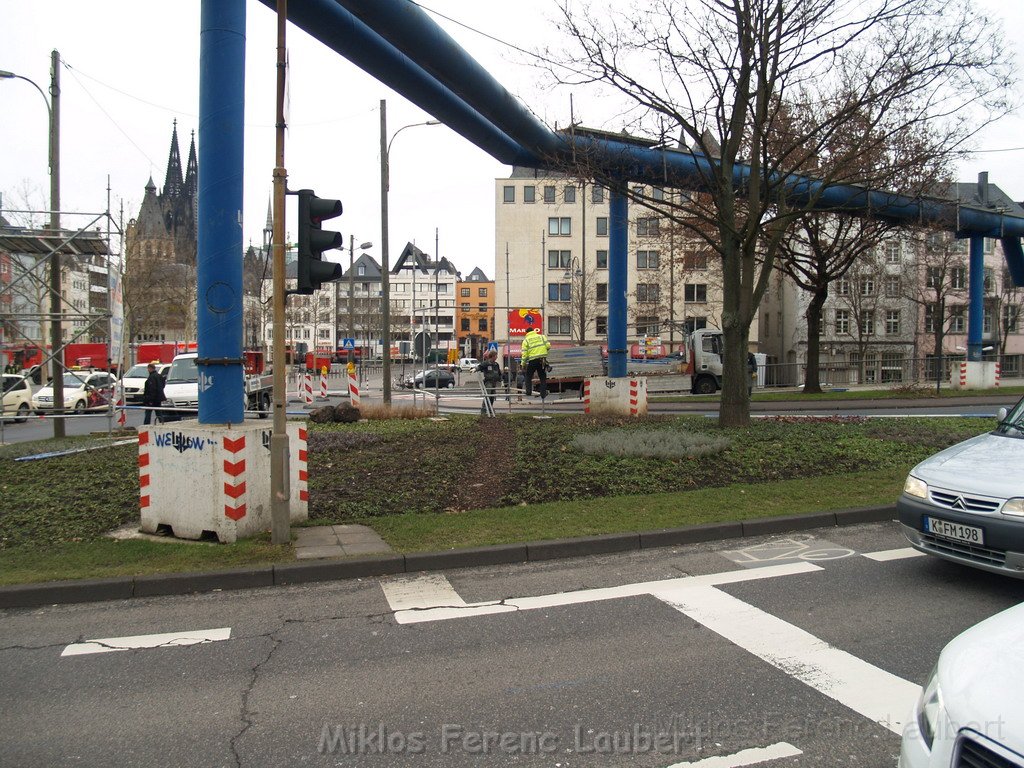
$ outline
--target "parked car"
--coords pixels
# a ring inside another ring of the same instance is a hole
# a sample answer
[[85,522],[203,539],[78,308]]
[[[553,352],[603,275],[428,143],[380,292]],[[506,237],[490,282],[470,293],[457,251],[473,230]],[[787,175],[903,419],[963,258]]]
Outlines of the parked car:
[[[94,410],[105,410],[112,400],[116,382],[109,372],[66,371],[63,375],[64,408],[79,413]],[[38,413],[54,409],[52,385],[49,384],[34,394],[32,402],[33,409]]]
[[480,364],[478,359],[470,357],[463,358],[460,358],[458,365],[459,371],[475,371]]
[[[141,404],[143,399],[145,382],[148,377],[148,363],[140,363],[129,369],[121,379],[119,383],[118,395],[123,396],[126,404],[133,405]],[[170,364],[158,363],[156,366],[158,374],[166,381],[167,374],[170,368]]]
[[929,457],[911,470],[896,505],[905,536],[914,548],[931,555],[989,571],[1024,578],[1024,477],[1020,470],[1024,463],[1024,402],[1022,398],[1009,413],[1000,408],[998,425],[993,431],[972,438]]
[[13,417],[16,422],[25,422],[33,407],[32,402],[32,389],[28,379],[16,374],[3,374],[2,381],[2,413],[5,418]]
[[455,377],[451,372],[440,369],[431,369],[426,371],[420,371],[413,375],[407,378],[403,385],[407,388],[424,388],[428,389],[437,388],[455,388]]
[[1020,693],[1024,685],[1024,603],[1002,612],[968,629],[946,645],[922,691],[911,720],[904,729],[899,768],[1013,768],[1024,765],[1024,710],[1020,705]]

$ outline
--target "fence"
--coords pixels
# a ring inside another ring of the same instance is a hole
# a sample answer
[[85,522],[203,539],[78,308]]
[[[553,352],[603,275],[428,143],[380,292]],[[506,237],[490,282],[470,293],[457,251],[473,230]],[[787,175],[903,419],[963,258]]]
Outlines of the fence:
[[[936,357],[916,358],[883,355],[859,361],[840,364],[825,362],[819,366],[819,381],[822,386],[836,387],[867,386],[936,385],[937,372],[941,372],[940,382],[950,382],[952,375],[959,375],[959,365],[964,359],[964,355],[941,357],[941,364]],[[758,386],[768,388],[801,386],[805,383],[806,367],[804,363],[788,364],[766,364],[759,367],[758,376]],[[1000,363],[1001,378],[1016,378],[1022,376],[1022,355],[1007,355],[989,359]]]

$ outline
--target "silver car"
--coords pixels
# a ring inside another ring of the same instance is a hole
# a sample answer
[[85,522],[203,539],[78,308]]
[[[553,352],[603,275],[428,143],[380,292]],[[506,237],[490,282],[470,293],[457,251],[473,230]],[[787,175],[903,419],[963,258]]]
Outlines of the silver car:
[[898,515],[906,536],[913,547],[925,553],[989,571],[1024,578],[1024,472],[1024,402],[1024,398],[1008,413],[1000,408],[1000,420],[995,430],[960,443],[926,459],[911,470],[897,504]]

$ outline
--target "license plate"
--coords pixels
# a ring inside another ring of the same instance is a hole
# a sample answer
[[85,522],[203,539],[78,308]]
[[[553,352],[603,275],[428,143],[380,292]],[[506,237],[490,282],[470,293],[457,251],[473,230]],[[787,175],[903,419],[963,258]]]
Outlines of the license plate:
[[925,531],[934,535],[949,539],[971,544],[984,545],[984,532],[982,528],[930,517],[925,517]]

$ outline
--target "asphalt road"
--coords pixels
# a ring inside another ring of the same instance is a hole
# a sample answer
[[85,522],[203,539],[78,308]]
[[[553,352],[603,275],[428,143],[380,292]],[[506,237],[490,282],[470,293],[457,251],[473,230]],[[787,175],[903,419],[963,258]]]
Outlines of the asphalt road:
[[[734,541],[616,555],[304,586],[0,612],[0,723],[5,765],[175,766],[398,765],[676,766],[724,756],[715,766],[895,766],[899,745],[898,730],[941,647],[961,630],[1024,599],[1024,583],[908,554],[894,523],[882,523],[757,540]],[[177,647],[174,639],[210,629],[212,641]],[[113,646],[157,646],[97,653]]]

